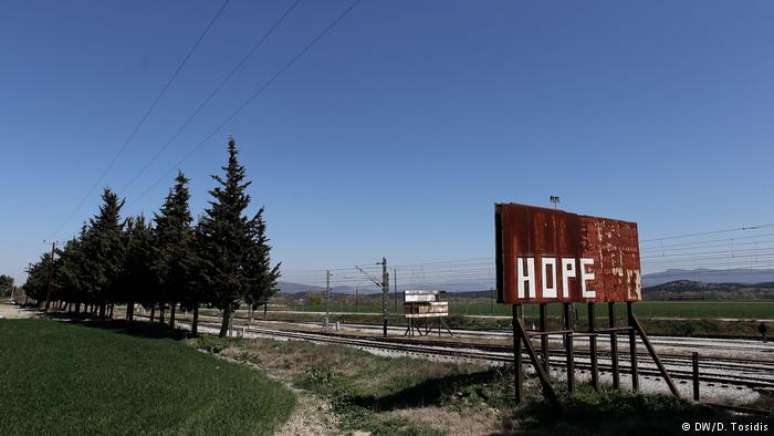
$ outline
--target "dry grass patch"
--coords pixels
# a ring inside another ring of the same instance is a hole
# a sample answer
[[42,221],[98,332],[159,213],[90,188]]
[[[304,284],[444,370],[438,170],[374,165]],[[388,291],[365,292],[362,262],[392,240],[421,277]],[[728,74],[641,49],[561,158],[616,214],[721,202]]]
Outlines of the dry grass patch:
[[[484,366],[464,363],[435,362],[404,357],[383,357],[349,347],[337,345],[322,345],[298,341],[252,340],[235,340],[213,345],[217,340],[200,338],[195,344],[201,348],[207,348],[233,359],[254,363],[268,373],[284,380],[296,387],[315,394],[316,401],[323,400],[330,406],[310,405],[324,410],[323,414],[335,415],[340,431],[347,432],[367,431],[371,434],[403,434],[426,435],[449,434],[487,434],[497,430],[503,414],[507,414],[512,396],[509,371],[501,373]],[[313,424],[307,433],[319,434]]]
[[496,409],[490,408],[464,413],[456,410],[451,410],[447,407],[430,406],[421,408],[401,409],[383,413],[386,419],[403,419],[413,422],[420,423],[424,426],[452,436],[477,435],[486,435],[500,432],[499,419],[500,414]]

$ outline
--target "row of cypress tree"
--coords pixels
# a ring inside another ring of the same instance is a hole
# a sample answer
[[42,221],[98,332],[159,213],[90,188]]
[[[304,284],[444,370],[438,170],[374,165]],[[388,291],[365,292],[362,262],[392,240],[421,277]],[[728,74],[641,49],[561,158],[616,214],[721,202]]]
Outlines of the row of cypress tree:
[[190,196],[187,177],[180,171],[161,208],[149,223],[142,215],[121,220],[121,211],[124,201],[108,188],[104,190],[99,212],[82,227],[80,233],[57,251],[53,261],[49,253],[43,254],[38,262],[28,265],[28,278],[23,288],[29,296],[39,301],[55,301],[79,313],[82,304],[105,317],[107,309],[119,304],[127,304],[127,319],[133,320],[135,304],[141,304],[155,316],[156,307],[160,307],[159,320],[164,323],[165,308],[169,306],[169,323],[174,326],[177,306],[193,312],[192,333],[197,334],[199,306],[217,307],[223,313],[220,336],[226,335],[234,311],[243,303],[254,309],[260,304],[265,304],[276,291],[280,265],[271,266],[269,242],[262,207],[252,217],[245,214],[251,200],[246,190],[251,183],[245,180],[245,168],[239,163],[236,144],[233,139],[228,142],[228,163],[223,168],[225,176],[212,176],[217,183],[210,193],[209,206],[194,226],[189,204]]

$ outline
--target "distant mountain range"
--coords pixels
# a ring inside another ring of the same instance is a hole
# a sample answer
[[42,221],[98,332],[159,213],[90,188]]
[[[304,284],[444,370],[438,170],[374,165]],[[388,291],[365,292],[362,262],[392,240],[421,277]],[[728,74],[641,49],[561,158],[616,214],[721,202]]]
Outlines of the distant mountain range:
[[[706,284],[754,284],[770,282],[774,282],[774,269],[671,269],[661,272],[645,274],[641,280],[644,288],[657,286],[666,283],[680,281],[688,281]],[[410,287],[418,289],[443,289],[453,293],[490,290],[495,286],[494,280],[452,280],[448,281],[419,283],[412,282]],[[282,293],[297,293],[309,290],[318,291],[323,289],[323,287],[292,282],[286,282],[280,281],[279,286]],[[348,286],[334,286],[333,291],[337,293],[348,294],[354,293],[354,287]],[[358,289],[360,293],[365,294],[378,292],[375,286]],[[398,289],[404,289],[399,280]]]
[[774,282],[774,269],[670,269],[665,271],[656,273],[644,274],[642,281],[643,287],[649,287],[676,281],[689,281],[707,283],[722,283],[753,284],[769,282]]
[[[324,287],[315,285],[311,285],[294,282],[279,281],[278,286],[281,293],[294,294],[303,293],[307,291],[323,291]],[[354,287],[348,286],[334,286],[331,288],[333,293],[349,294],[353,294],[355,289]],[[380,292],[373,286],[365,288],[363,287],[359,287],[359,292],[363,294]]]
[[731,300],[746,300],[769,299],[774,298],[774,282],[765,282],[752,284],[744,283],[709,283],[686,280],[678,280],[643,288],[643,298],[647,300]]

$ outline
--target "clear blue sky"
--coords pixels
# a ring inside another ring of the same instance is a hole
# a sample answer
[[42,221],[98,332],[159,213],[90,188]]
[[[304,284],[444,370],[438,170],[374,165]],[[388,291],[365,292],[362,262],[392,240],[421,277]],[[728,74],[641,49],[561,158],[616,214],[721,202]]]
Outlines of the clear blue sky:
[[[265,204],[275,258],[290,268],[319,268],[378,260],[382,255],[397,262],[493,256],[493,203],[508,201],[545,205],[550,194],[560,195],[565,210],[638,221],[641,238],[773,222],[774,104],[774,3],[765,1],[530,2],[518,1],[364,1],[325,38],[180,168],[192,178],[192,208],[197,215],[206,204],[211,175],[223,164],[228,134],[238,139],[256,207]],[[106,166],[222,2],[218,1],[13,1],[4,2],[0,16],[0,270],[22,279],[24,266],[46,248],[42,241],[63,225],[56,239],[68,239],[97,208],[98,190],[70,220],[63,222]],[[232,0],[103,184],[120,190],[291,2]],[[346,1],[305,1],[134,186],[119,194],[129,197],[126,213],[151,215],[160,205],[174,173],[142,199],[134,199],[227,116],[257,84],[264,82],[346,6]]]

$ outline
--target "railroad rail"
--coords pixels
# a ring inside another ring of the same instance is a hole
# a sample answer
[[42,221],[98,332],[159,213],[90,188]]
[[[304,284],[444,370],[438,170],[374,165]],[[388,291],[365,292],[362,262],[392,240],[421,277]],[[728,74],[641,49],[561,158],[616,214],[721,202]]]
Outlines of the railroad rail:
[[[503,347],[496,350],[479,348],[475,345],[458,342],[428,343],[428,341],[401,341],[356,337],[352,335],[323,332],[292,331],[235,325],[234,330],[243,334],[350,346],[380,352],[391,352],[406,355],[418,355],[455,360],[464,360],[485,362],[502,365],[513,363],[512,349]],[[749,362],[742,359],[714,358],[702,363],[703,372],[700,377],[701,382],[726,386],[739,386],[755,389],[774,389],[774,378],[768,379],[764,377],[774,375],[774,362],[759,361]],[[684,381],[693,379],[690,356],[683,356],[676,354],[662,355],[662,360],[673,378]],[[641,360],[638,372],[642,376],[661,380],[661,374],[656,367],[654,362],[647,360],[648,353],[637,353]],[[549,368],[566,368],[563,351],[549,350]],[[590,370],[591,366],[588,352],[577,350],[575,366],[580,371]],[[219,331],[219,323],[200,319],[199,324],[202,329]],[[598,367],[601,373],[612,371],[612,363],[599,360]],[[630,374],[631,370],[625,359],[620,359],[618,367],[621,373]],[[191,321],[179,319],[178,323],[188,326]],[[611,352],[597,352],[603,356],[610,356]],[[729,371],[735,374],[720,374],[719,371]],[[629,354],[621,352],[622,357]]]

